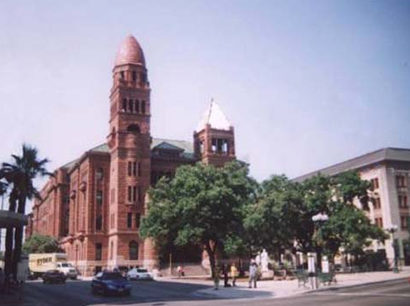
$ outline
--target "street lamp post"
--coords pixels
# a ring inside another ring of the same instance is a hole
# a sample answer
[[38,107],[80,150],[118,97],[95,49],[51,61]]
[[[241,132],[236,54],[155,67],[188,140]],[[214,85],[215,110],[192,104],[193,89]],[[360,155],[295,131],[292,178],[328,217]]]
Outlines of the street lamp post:
[[398,259],[397,244],[395,241],[394,237],[394,233],[398,230],[398,226],[396,225],[392,225],[391,227],[386,230],[391,234],[391,235],[393,251],[394,251],[394,264],[393,271],[394,273],[398,273],[399,272],[398,265]]
[[[308,267],[309,275],[313,290],[318,288],[317,275],[317,266],[320,264],[316,261],[320,260],[317,255],[316,253],[309,253],[308,256]],[[315,232],[316,230],[316,224],[317,224],[319,228],[322,224],[328,220],[328,215],[323,213],[319,213],[313,216],[312,217],[312,221],[314,222],[315,226]]]

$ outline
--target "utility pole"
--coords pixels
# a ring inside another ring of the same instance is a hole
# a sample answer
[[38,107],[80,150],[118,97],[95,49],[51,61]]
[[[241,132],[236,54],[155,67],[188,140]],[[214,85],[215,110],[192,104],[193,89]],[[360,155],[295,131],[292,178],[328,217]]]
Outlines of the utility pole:
[[[3,231],[1,227],[0,229],[0,251],[2,248],[2,235]],[[1,210],[3,210],[4,204],[4,194],[2,194],[1,199]]]

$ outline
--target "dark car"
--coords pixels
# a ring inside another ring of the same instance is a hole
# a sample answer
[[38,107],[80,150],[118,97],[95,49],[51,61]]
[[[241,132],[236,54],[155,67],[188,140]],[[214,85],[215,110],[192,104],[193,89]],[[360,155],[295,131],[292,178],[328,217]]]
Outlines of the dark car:
[[66,276],[61,272],[57,270],[50,270],[46,272],[42,275],[43,283],[65,283],[66,279]]
[[118,294],[129,295],[131,291],[131,285],[126,278],[125,278],[118,272],[99,272],[93,279],[91,283],[91,289],[93,294],[99,293],[105,295]]

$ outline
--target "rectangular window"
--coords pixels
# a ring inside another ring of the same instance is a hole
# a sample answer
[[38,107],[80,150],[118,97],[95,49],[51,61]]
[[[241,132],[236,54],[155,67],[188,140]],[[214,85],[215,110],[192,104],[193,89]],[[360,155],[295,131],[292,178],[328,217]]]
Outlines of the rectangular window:
[[379,228],[383,228],[383,220],[380,216],[380,218],[375,218],[375,222],[376,226],[381,227]]
[[135,227],[138,228],[140,227],[140,214],[138,213],[136,214],[135,215]]
[[100,243],[96,243],[95,246],[95,260],[98,261],[102,260],[102,244]]
[[137,174],[137,162],[133,162],[132,165],[132,172],[133,176],[136,176]]
[[136,202],[137,197],[137,193],[136,195],[137,191],[137,187],[135,186],[133,186],[133,202]]
[[101,231],[102,229],[102,215],[98,215],[96,218],[96,229],[97,231]]
[[407,184],[406,179],[404,175],[397,175],[396,178],[396,186],[399,188],[406,187]]
[[103,202],[103,194],[101,190],[98,190],[96,196],[96,201],[98,206],[102,206]]
[[402,208],[406,208],[408,207],[407,200],[407,196],[405,195],[399,195],[398,197],[399,207]]
[[409,218],[405,216],[401,216],[401,229],[407,229],[408,227],[408,222],[407,224],[408,219]]
[[145,114],[146,110],[146,102],[143,100],[141,103],[141,110],[142,114]]
[[128,172],[127,170],[128,176],[130,176],[132,175],[132,162],[129,161],[128,164]]
[[136,100],[135,103],[135,109],[136,113],[139,113],[140,111],[140,104],[139,100]]
[[130,228],[132,227],[132,213],[128,213],[127,218],[127,227]]
[[131,202],[132,200],[132,187],[130,186],[128,186],[128,202]]
[[374,209],[380,209],[381,207],[381,199],[379,198],[375,198],[374,201]]
[[127,99],[124,98],[122,101],[122,110],[125,111],[127,110]]
[[135,81],[136,81],[137,75],[135,71],[132,71],[132,80]]
[[378,178],[374,178],[370,180],[372,190],[378,189],[379,187],[379,183]]
[[212,152],[216,152],[217,150],[217,139],[213,138],[212,141],[212,146],[211,148]]
[[141,177],[141,164],[139,161],[137,170],[138,174],[138,177]]

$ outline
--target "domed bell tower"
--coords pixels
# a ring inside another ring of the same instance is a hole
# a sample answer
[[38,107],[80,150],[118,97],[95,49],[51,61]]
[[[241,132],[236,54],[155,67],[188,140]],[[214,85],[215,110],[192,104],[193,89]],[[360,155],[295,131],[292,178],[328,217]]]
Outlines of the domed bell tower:
[[144,247],[145,243],[139,236],[140,217],[145,213],[145,196],[150,184],[151,161],[150,150],[151,137],[150,132],[150,88],[143,51],[136,39],[132,36],[128,36],[121,45],[116,58],[113,70],[113,85],[110,96],[110,132],[107,139],[111,157],[110,168],[110,187],[109,214],[108,218],[109,228],[108,255],[108,266],[113,267],[125,265],[143,265],[155,255]]

